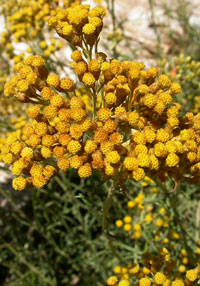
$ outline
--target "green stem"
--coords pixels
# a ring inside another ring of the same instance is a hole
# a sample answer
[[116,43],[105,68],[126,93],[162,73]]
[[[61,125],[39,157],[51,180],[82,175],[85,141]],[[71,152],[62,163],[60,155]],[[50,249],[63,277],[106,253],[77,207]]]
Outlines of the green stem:
[[89,56],[91,62],[92,59],[92,53],[93,45],[91,45],[89,49]]
[[98,38],[95,42],[95,58],[98,58],[98,44],[99,40]]
[[95,93],[93,95],[93,119],[97,118],[96,117],[97,109],[97,97]]
[[157,54],[160,59],[162,56],[161,40],[160,34],[157,28],[157,25],[155,21],[154,5],[154,0],[149,0],[149,4],[151,13],[151,24],[155,33],[155,34],[157,38]]
[[58,177],[60,176],[56,176],[55,178],[56,182],[57,182],[64,192],[68,191],[67,190],[67,187],[63,181]]
[[28,262],[23,256],[22,258],[22,255],[17,252],[10,244],[6,243],[4,243],[4,247],[6,247],[18,258],[20,262],[27,266],[30,270],[41,278],[41,280],[42,280],[48,285],[54,286],[56,285],[48,280],[50,279],[48,279],[42,274],[40,270],[39,270]]
[[115,190],[114,184],[112,181],[112,185],[110,188],[108,192],[108,194],[103,206],[103,210],[102,225],[103,232],[104,232],[106,237],[108,241],[108,244],[113,255],[113,256],[117,257],[122,264],[125,264],[125,262],[123,259],[116,250],[111,237],[108,232],[109,220],[108,221],[109,214],[109,210],[113,195]]
[[21,218],[22,217],[24,219],[26,219],[26,215],[24,213],[16,204],[7,193],[6,191],[0,188],[0,192],[7,200],[12,206],[19,214]]
[[107,231],[109,223],[108,222],[108,218],[109,210],[112,198],[114,191],[113,185],[112,185],[108,192],[108,194],[103,206],[103,213],[102,228],[104,232]]
[[115,0],[111,0],[111,12],[112,18],[113,30],[113,34],[115,32],[116,28],[116,24],[115,9]]
[[[115,0],[113,0],[106,0],[107,4],[107,8],[111,16],[112,22],[112,27],[113,37],[116,30],[116,22],[115,7]],[[112,49],[113,51],[113,57],[116,58],[118,57],[118,54],[116,48],[117,44],[115,39],[115,42]],[[110,2],[110,1],[111,1],[111,5]]]

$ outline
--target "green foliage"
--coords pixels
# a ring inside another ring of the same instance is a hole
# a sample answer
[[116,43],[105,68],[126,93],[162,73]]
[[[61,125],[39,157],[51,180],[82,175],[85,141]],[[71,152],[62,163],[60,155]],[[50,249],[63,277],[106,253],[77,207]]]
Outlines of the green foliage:
[[[0,244],[1,252],[0,257],[1,283],[6,282],[6,286],[23,286],[28,285],[32,286],[37,285],[41,286],[48,285],[52,286],[61,285],[75,285],[76,281],[82,285],[103,285],[113,266],[117,262],[116,258],[110,255],[110,250],[107,240],[102,231],[102,202],[105,198],[109,186],[109,182],[104,184],[96,174],[87,180],[81,179],[75,175],[75,172],[69,171],[66,175],[63,173],[50,183],[47,188],[38,190],[27,191],[15,194],[12,190],[8,189],[4,185],[0,190],[1,193],[8,203],[5,208],[1,208],[0,213],[1,218],[0,222],[2,227],[1,233]],[[122,209],[122,205],[123,201],[114,198],[111,218],[115,218]],[[123,198],[125,194],[120,193],[120,197]]]
[[[141,262],[141,256],[144,251],[150,251],[156,254],[162,245],[166,247],[177,246],[172,250],[173,258],[178,260],[181,249],[186,249],[191,255],[190,266],[193,267],[197,260],[195,250],[197,246],[196,241],[199,237],[199,228],[196,211],[199,199],[198,188],[183,184],[179,186],[177,193],[166,191],[172,189],[172,183],[168,182],[165,186],[161,185],[164,189],[157,193],[151,192],[155,186],[150,183],[146,186],[129,182],[121,189],[115,189],[108,217],[109,224],[106,233],[102,233],[102,203],[110,186],[110,182],[102,184],[100,179],[96,174],[87,180],[80,179],[71,170],[66,176],[62,174],[50,183],[46,189],[23,192],[15,194],[12,190],[1,189],[0,192],[9,203],[1,211],[1,235],[0,244],[1,252],[0,256],[1,280],[6,286],[45,285],[55,286],[60,285],[99,285],[103,286],[113,267],[121,261],[124,265],[135,262]],[[130,210],[129,214],[133,219],[133,224],[138,223],[142,225],[142,237],[138,240],[133,240],[129,233],[125,233],[121,230],[117,230],[114,221],[127,215],[127,202],[136,198],[140,192],[144,194],[144,210]],[[164,238],[168,237],[172,229],[181,235],[179,240],[171,239],[168,244],[163,243]],[[144,220],[148,208],[154,217],[153,223],[145,225]],[[154,224],[159,216],[170,226],[159,228]],[[159,214],[160,208],[165,208],[165,214]],[[111,249],[106,234],[111,240],[113,245]],[[160,237],[156,242],[155,237],[159,232]],[[170,218],[169,221],[165,219],[167,214]],[[180,260],[176,266],[180,265]]]

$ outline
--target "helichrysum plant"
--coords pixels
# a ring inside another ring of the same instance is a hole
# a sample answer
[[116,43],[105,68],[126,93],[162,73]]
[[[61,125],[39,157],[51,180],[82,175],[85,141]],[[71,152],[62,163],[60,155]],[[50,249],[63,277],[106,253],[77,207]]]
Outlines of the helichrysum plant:
[[[109,59],[107,55],[99,51],[100,34],[103,28],[103,19],[106,13],[104,8],[98,7],[91,9],[89,5],[73,5],[68,8],[51,9],[49,26],[57,32],[58,36],[64,39],[72,49],[70,66],[75,75],[76,80],[52,70],[44,57],[40,55],[30,55],[15,61],[14,74],[4,85],[4,94],[7,98],[11,98],[22,106],[27,105],[26,112],[27,118],[23,116],[22,123],[16,126],[18,130],[7,134],[7,139],[2,142],[0,159],[6,164],[10,166],[14,176],[13,183],[13,188],[20,191],[30,187],[42,188],[61,172],[66,172],[70,169],[75,169],[80,179],[87,179],[95,172],[99,173],[103,181],[111,181],[112,184],[103,207],[103,219],[102,226],[109,243],[112,253],[121,260],[113,245],[111,236],[108,232],[108,214],[111,201],[114,192],[119,190],[129,196],[129,189],[125,185],[131,183],[145,187],[147,181],[154,186],[152,190],[153,194],[158,193],[158,187],[167,196],[173,195],[173,200],[169,199],[169,205],[154,212],[145,205],[145,195],[143,191],[137,193],[136,197],[128,202],[128,209],[136,208],[138,212],[143,210],[145,215],[141,221],[138,213],[134,216],[126,215],[123,219],[117,218],[115,223],[117,228],[122,228],[134,242],[143,240],[146,225],[153,224],[152,232],[156,240],[160,240],[163,247],[159,250],[155,248],[159,255],[143,252],[143,265],[134,264],[119,266],[115,270],[116,275],[109,278],[107,282],[108,286],[130,286],[129,278],[133,279],[139,286],[161,285],[168,286],[179,286],[190,285],[199,278],[200,270],[195,257],[195,265],[187,270],[172,273],[174,268],[174,262],[170,255],[170,251],[174,244],[170,243],[178,238],[183,233],[176,232],[171,221],[177,215],[175,206],[178,182],[182,181],[193,183],[199,183],[200,160],[200,114],[194,114],[190,111],[183,114],[181,105],[176,99],[181,92],[181,83],[174,82],[168,75],[160,73],[158,68],[154,67],[146,69],[142,62],[132,61],[120,61],[116,59]],[[169,178],[175,185],[170,194],[163,182],[170,182]],[[169,233],[165,235],[165,225],[170,225]],[[168,214],[169,207],[173,207],[173,215]],[[188,250],[179,254],[187,258]],[[184,232],[183,227],[179,219],[180,231]],[[45,43],[40,43],[40,47],[45,49]]]
[[[77,169],[80,177],[86,178],[90,176],[93,170],[100,171],[104,179],[113,178],[119,184],[130,178],[138,181],[144,178],[145,174],[158,178],[163,181],[172,176],[177,180],[195,180],[194,176],[198,171],[199,165],[198,138],[199,116],[188,113],[183,117],[178,116],[181,110],[181,105],[173,101],[173,96],[181,92],[180,85],[172,82],[168,76],[159,73],[157,68],[144,69],[144,64],[139,62],[118,61],[114,59],[106,61],[106,55],[98,51],[99,35],[103,26],[102,20],[105,15],[104,9],[100,7],[90,10],[88,4],[62,10],[50,19],[50,25],[54,26],[58,34],[70,42],[75,49],[71,56],[73,61],[71,65],[77,75],[78,81],[84,85],[93,100],[93,113],[87,111],[84,102],[76,93],[78,84],[69,78],[60,78],[59,74],[50,74],[41,56],[29,56],[15,66],[16,75],[5,84],[4,92],[6,96],[13,96],[21,102],[29,102],[33,104],[27,109],[27,114],[31,120],[25,125],[19,139],[11,133],[2,151],[2,159],[11,164],[13,174],[19,176],[13,180],[13,187],[20,190],[32,185],[39,187],[44,186],[60,169],[64,171],[71,167]],[[101,98],[101,102],[97,104],[97,98]]]

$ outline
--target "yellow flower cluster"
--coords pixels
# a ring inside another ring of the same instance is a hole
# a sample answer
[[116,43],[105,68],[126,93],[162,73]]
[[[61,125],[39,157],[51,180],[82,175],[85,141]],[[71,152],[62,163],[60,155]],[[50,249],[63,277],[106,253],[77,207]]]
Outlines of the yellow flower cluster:
[[[173,101],[173,96],[181,92],[180,84],[171,82],[169,77],[163,74],[159,75],[159,70],[153,67],[145,71],[143,63],[126,61],[121,62],[115,59],[106,62],[106,55],[98,52],[97,42],[102,26],[102,19],[105,14],[104,8],[97,7],[90,10],[89,5],[79,5],[58,11],[50,20],[50,24],[54,26],[59,34],[77,47],[71,55],[73,69],[79,81],[87,91],[88,95],[93,101],[93,113],[88,111],[84,102],[79,95],[79,89],[71,78],[60,78],[59,74],[50,74],[42,57],[30,55],[14,66],[16,74],[5,85],[4,92],[5,96],[13,96],[21,102],[29,102],[35,104],[27,109],[27,115],[34,120],[24,127],[20,143],[15,136],[6,143],[7,149],[2,151],[3,156],[10,156],[10,162],[14,175],[24,175],[14,180],[14,189],[23,189],[26,184],[42,187],[54,175],[61,169],[65,171],[69,168],[77,169],[80,177],[86,178],[90,176],[93,170],[100,172],[104,179],[109,179],[117,176],[118,184],[125,182],[129,178],[138,181],[143,179],[145,175],[165,181],[168,177],[173,177],[177,180],[190,180],[198,183],[198,175],[200,168],[200,147],[199,143],[200,115],[195,116],[191,113],[187,113],[184,117],[180,117],[181,105]],[[40,171],[35,172],[36,167],[40,170],[44,170],[48,158],[49,175],[45,175]],[[70,26],[72,30],[71,35],[63,35],[63,29]],[[17,183],[19,180],[24,182],[21,186]],[[19,147],[16,151],[13,144]]]
[[57,14],[62,8],[60,7],[68,7],[72,5],[76,5],[80,4],[80,0],[72,0],[74,1],[65,0],[61,1],[57,0],[37,0],[39,1],[32,0],[28,1],[24,0],[15,1],[17,0],[4,1],[6,0],[1,0],[2,9],[2,13],[4,17],[5,23],[4,27],[5,31],[1,33],[0,43],[2,44],[6,57],[13,59],[15,63],[19,62],[21,60],[21,56],[16,52],[17,48],[15,43],[22,42],[26,43],[29,47],[27,48],[26,52],[31,53],[37,52],[46,57],[48,57],[63,47],[63,43],[55,39],[55,35],[51,35],[52,37],[51,41],[49,41],[50,31],[49,26],[47,25],[49,18]]
[[114,271],[115,275],[108,278],[107,283],[108,286],[128,286],[132,285],[132,277],[135,277],[137,284],[135,285],[144,286],[162,285],[165,286],[175,286],[194,285],[195,281],[197,284],[200,277],[200,265],[198,264],[194,269],[190,269],[185,272],[187,273],[181,273],[181,271],[173,271],[176,264],[171,258],[169,251],[165,248],[161,248],[158,256],[148,253],[144,253],[142,256],[143,261],[142,265],[136,264],[132,264],[125,266],[127,267],[115,266]]
[[143,205],[143,201],[145,197],[144,193],[140,192],[134,199],[135,200],[129,200],[127,204],[128,208],[131,212],[130,214],[124,216],[123,220],[120,219],[116,220],[115,224],[117,228],[123,228],[124,231],[129,234],[132,239],[140,239],[142,235],[141,230],[142,230],[142,226],[140,221],[136,220],[137,215],[134,212],[135,216],[135,218],[132,212],[134,210],[137,214],[146,207]]
[[38,96],[36,91],[37,89],[41,90],[41,89],[45,84],[44,80],[46,79],[48,72],[48,71],[44,64],[44,59],[40,56],[35,57],[33,56],[29,56],[23,61],[25,62],[20,62],[14,67],[15,72],[19,72],[19,75],[14,76],[5,84],[4,89],[4,95],[7,96],[12,96],[16,97],[19,101],[24,102],[30,102],[32,101],[36,103],[40,101],[40,96]]
[[58,35],[70,42],[74,46],[78,46],[83,47],[83,43],[86,44],[93,45],[97,39],[102,29],[103,25],[102,19],[105,15],[105,10],[101,7],[96,7],[90,10],[90,5],[76,5],[76,6],[65,9],[58,11],[55,16],[50,18],[49,25],[54,27],[57,31]]
[[180,99],[183,104],[183,110],[186,112],[190,110],[195,113],[198,113],[200,109],[200,99],[199,95],[200,87],[199,80],[200,82],[200,62],[194,60],[190,57],[180,53],[180,56],[171,58],[167,61],[164,59],[157,62],[160,67],[162,72],[170,76],[171,79],[181,83],[183,90],[182,96],[178,99],[180,103]]
[[[27,1],[21,0],[19,1],[9,1],[13,8],[10,8],[7,0],[3,6],[2,4],[3,14],[8,16],[4,19],[6,20],[6,26],[8,30],[8,33],[12,35],[14,42],[18,42],[25,39],[27,40],[31,40],[34,38],[36,38],[43,29],[46,22],[48,21],[49,17],[55,15],[58,10],[61,9],[58,5],[60,1],[56,0],[49,0],[51,1],[43,0],[39,0],[37,1],[33,0]],[[2,43],[6,43],[6,33],[5,36],[1,39]]]
[[[10,132],[13,129],[18,129],[22,128],[25,124],[27,119],[28,118],[22,114],[26,114],[26,107],[24,104],[22,107],[20,103],[16,103],[15,99],[10,97],[10,98],[3,96],[4,85],[6,82],[8,76],[7,72],[8,72],[5,68],[6,72],[2,73],[0,73],[0,116],[1,120],[0,129],[0,145],[5,143],[6,137],[6,132]],[[0,148],[1,150],[1,145]]]

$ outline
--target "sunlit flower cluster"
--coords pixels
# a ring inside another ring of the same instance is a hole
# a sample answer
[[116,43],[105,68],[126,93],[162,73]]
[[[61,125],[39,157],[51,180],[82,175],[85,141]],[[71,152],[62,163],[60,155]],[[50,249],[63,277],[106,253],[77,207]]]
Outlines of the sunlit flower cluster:
[[[24,127],[20,141],[14,136],[9,136],[6,144],[2,151],[3,162],[12,164],[12,171],[14,175],[22,175],[14,179],[13,184],[15,189],[24,189],[27,185],[41,187],[45,185],[60,169],[65,171],[69,168],[77,169],[80,177],[85,178],[91,176],[93,171],[99,171],[105,179],[116,178],[119,184],[124,182],[128,179],[141,180],[147,175],[164,181],[169,177],[197,182],[200,168],[200,151],[199,143],[200,115],[195,116],[191,113],[187,113],[184,117],[180,116],[181,106],[173,100],[173,96],[181,92],[180,85],[171,81],[169,77],[163,74],[159,75],[159,70],[153,67],[145,71],[143,63],[117,60],[106,60],[107,56],[98,51],[99,34],[103,26],[102,19],[106,13],[102,7],[97,7],[90,10],[89,5],[79,5],[58,11],[50,20],[50,24],[56,28],[57,33],[68,41],[74,48],[71,65],[77,77],[77,82],[68,77],[61,78],[58,73],[50,73],[43,57],[30,55],[14,66],[16,74],[5,84],[4,93],[7,97],[14,96],[18,101],[33,104],[27,110],[27,115],[31,120]],[[82,85],[88,96],[93,102],[93,110],[88,110],[80,95],[80,84]],[[66,34],[66,29],[70,29],[71,33]]]

